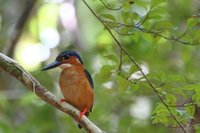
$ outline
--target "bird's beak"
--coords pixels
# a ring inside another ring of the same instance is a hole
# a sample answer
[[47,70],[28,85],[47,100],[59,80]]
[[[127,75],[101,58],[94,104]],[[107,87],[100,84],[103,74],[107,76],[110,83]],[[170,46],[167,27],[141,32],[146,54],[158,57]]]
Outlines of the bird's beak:
[[61,62],[55,61],[50,64],[44,67],[42,70],[43,71],[54,68],[62,64]]

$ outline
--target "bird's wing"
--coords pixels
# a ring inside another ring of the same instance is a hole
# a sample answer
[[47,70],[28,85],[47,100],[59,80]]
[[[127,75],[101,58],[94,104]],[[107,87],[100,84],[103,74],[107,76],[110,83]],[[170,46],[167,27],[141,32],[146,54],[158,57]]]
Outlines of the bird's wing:
[[88,80],[92,88],[93,90],[94,88],[93,80],[89,72],[85,69],[86,70],[84,70]]

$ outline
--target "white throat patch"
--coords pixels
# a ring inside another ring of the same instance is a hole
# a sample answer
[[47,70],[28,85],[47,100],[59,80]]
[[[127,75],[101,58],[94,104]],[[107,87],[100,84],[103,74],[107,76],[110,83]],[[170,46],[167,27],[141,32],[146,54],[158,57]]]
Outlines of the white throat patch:
[[62,69],[65,69],[71,67],[72,65],[73,64],[65,63],[63,65],[62,63],[59,67]]

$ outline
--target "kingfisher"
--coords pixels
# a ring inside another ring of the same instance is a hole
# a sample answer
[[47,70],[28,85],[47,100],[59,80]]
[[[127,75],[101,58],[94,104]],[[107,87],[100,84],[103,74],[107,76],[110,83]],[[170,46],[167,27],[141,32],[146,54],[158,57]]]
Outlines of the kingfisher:
[[[78,53],[72,50],[67,50],[62,52],[56,57],[55,61],[51,63],[42,69],[42,71],[47,70],[58,67],[60,67],[62,71],[61,72],[59,80],[59,85],[62,93],[65,99],[61,99],[61,102],[65,101],[66,102],[70,104],[76,108],[80,111],[80,115],[78,119],[78,121],[81,119],[83,115],[84,115],[88,117],[89,113],[92,111],[94,98],[93,87],[94,89],[93,80],[90,74],[84,67],[83,62],[81,58]],[[80,124],[79,127],[81,128]]]

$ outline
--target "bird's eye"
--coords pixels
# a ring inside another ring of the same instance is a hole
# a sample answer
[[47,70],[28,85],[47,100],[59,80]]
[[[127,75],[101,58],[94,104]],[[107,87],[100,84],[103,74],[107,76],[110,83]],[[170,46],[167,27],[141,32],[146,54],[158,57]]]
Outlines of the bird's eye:
[[67,59],[71,56],[67,55],[66,54],[65,59]]
[[62,56],[62,60],[67,60],[69,57],[69,55],[67,55],[63,57]]

